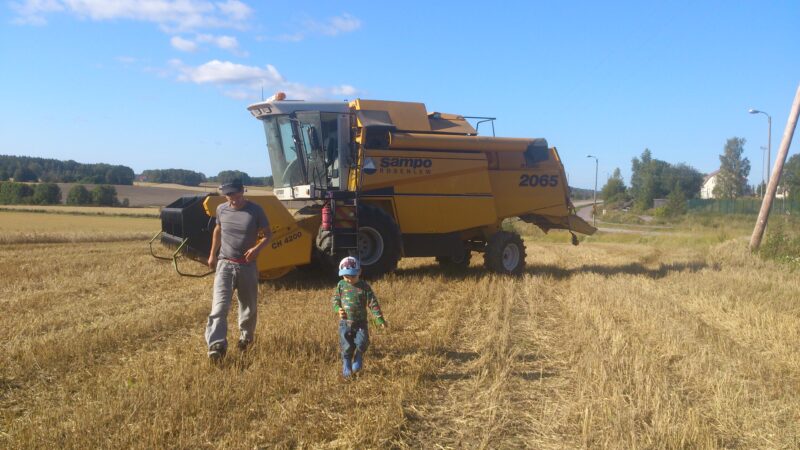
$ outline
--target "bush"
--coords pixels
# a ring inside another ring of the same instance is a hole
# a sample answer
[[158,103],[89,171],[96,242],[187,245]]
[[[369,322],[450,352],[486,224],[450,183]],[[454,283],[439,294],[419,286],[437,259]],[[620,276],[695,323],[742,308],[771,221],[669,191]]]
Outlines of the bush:
[[92,196],[85,186],[79,184],[72,187],[68,193],[66,203],[70,205],[84,205],[91,204],[92,200]]
[[113,186],[109,185],[97,185],[93,190],[91,194],[93,204],[101,206],[117,206],[119,203],[116,190]]
[[34,189],[32,200],[33,203],[42,205],[53,204],[59,204],[61,201],[61,191],[57,184],[51,183],[39,183]]
[[24,183],[10,182],[2,182],[0,185],[0,204],[27,204],[31,203],[33,194],[33,189],[28,185]]
[[762,258],[775,260],[800,266],[800,235],[795,232],[792,234],[793,228],[787,220],[775,220],[770,223],[766,237],[759,250],[759,254]]

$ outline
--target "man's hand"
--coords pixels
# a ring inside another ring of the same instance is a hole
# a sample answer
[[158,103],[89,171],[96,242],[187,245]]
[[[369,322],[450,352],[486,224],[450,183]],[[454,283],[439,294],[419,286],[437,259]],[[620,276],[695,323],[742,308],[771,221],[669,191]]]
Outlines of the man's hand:
[[338,312],[339,314],[340,319],[345,320],[347,319],[347,315],[344,309],[345,308],[340,308]]
[[247,250],[244,254],[244,258],[248,263],[254,261],[257,257],[260,250],[261,249],[257,246]]
[[215,269],[217,264],[218,260],[217,256],[214,255],[210,255],[207,262],[210,269]]

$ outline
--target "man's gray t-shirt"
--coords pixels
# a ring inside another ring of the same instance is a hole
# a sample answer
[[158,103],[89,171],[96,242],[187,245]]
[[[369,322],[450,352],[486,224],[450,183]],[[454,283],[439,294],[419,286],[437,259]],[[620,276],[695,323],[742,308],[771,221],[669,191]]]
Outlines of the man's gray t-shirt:
[[227,259],[243,259],[246,251],[254,246],[256,242],[258,229],[269,228],[269,222],[262,208],[253,202],[247,201],[243,207],[238,210],[230,206],[228,202],[223,203],[218,206],[216,212],[217,223],[221,226],[221,244],[219,257]]

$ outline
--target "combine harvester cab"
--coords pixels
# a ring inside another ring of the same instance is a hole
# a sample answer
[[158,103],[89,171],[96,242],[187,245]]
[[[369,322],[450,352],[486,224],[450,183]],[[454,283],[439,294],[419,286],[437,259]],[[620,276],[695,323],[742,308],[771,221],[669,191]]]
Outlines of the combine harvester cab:
[[[483,123],[495,120],[426,111],[423,103],[360,100],[324,104],[278,99],[250,105],[251,114],[263,122],[274,183],[274,196],[246,196],[263,207],[272,224],[273,240],[260,254],[257,263],[262,279],[278,278],[294,268],[316,263],[333,272],[336,262],[345,255],[359,255],[365,277],[373,278],[395,270],[400,257],[434,257],[444,267],[466,269],[474,252],[483,253],[486,268],[497,273],[520,274],[525,268],[525,245],[518,234],[500,229],[503,219],[517,217],[544,230],[561,229],[592,235],[596,230],[575,214],[563,165],[556,149],[549,147],[545,139],[481,137],[467,119]],[[225,197],[211,196],[179,200],[162,211],[162,244],[185,247],[186,254],[204,262],[208,257],[214,210]]]

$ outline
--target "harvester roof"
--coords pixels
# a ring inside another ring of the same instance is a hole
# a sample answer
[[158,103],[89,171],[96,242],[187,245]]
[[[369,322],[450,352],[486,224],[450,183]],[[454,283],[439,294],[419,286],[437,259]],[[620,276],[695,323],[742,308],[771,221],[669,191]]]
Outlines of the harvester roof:
[[383,127],[401,131],[467,135],[477,135],[477,130],[461,115],[434,112],[428,113],[423,103],[357,99],[350,102],[329,102],[281,101],[269,100],[249,105],[248,109],[255,118],[263,118],[271,115],[288,114],[305,111],[335,112],[340,113],[354,110],[359,120],[359,125],[363,127]]

